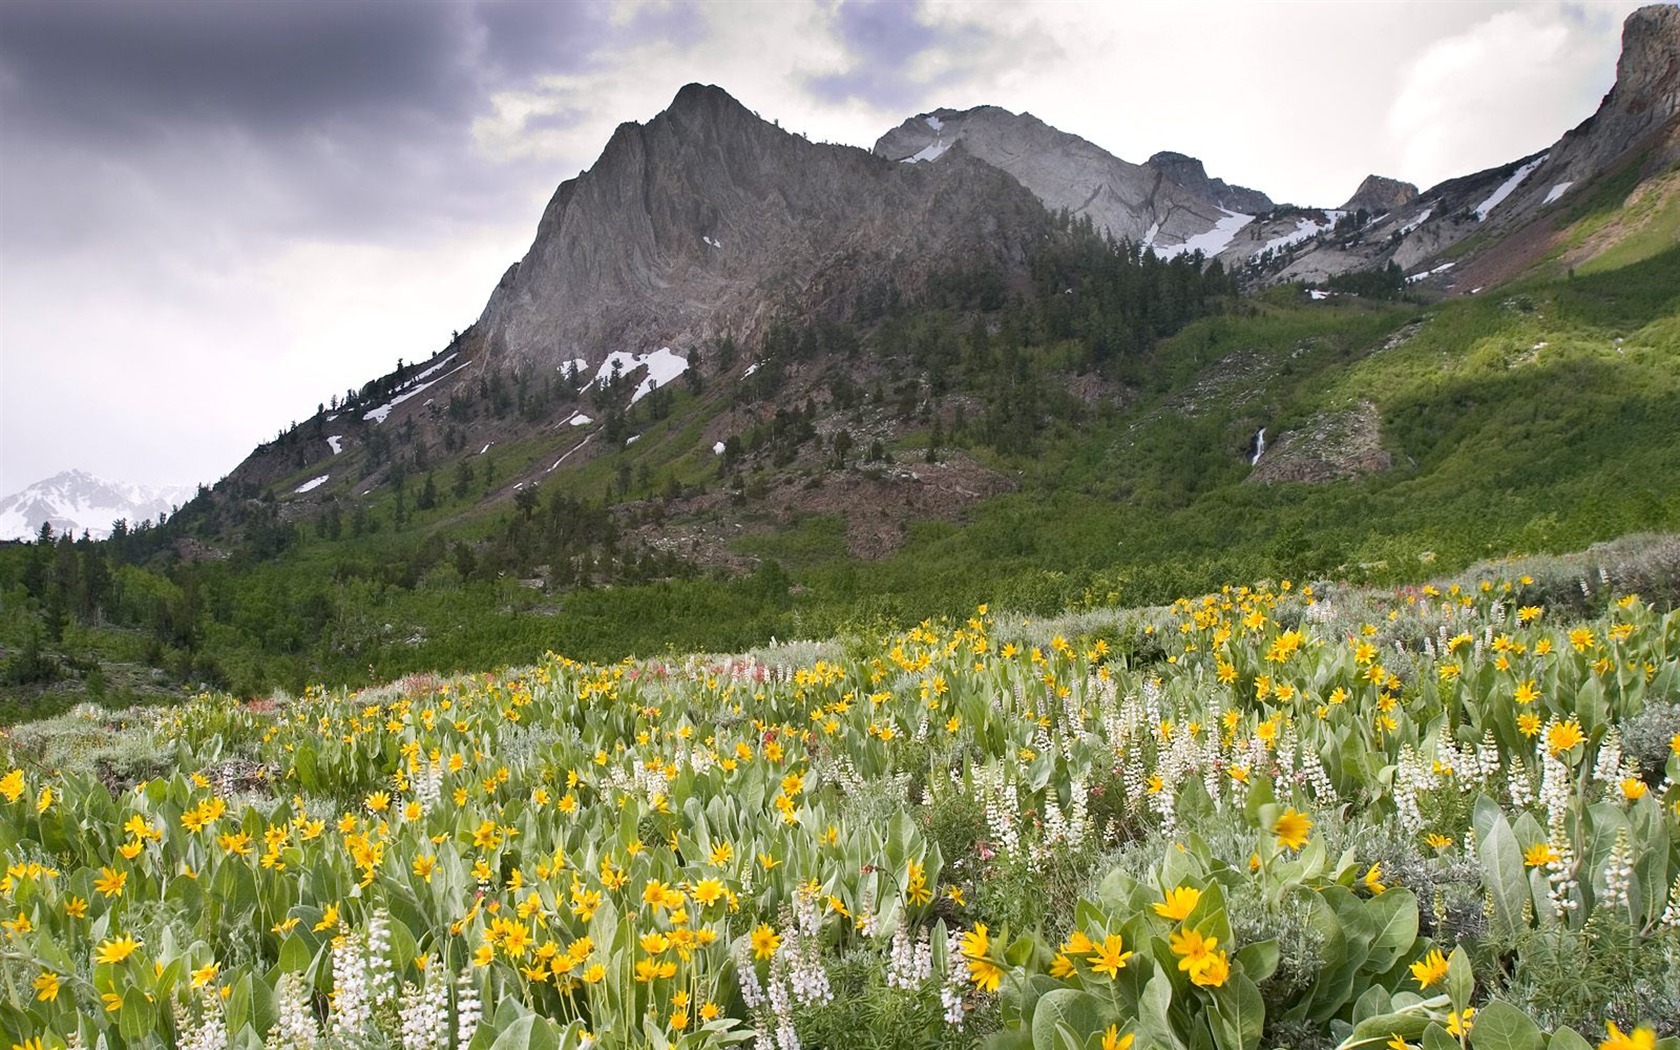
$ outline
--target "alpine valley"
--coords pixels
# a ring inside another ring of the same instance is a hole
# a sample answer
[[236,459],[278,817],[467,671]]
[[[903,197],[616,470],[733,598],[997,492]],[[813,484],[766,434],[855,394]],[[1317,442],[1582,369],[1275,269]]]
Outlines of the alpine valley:
[[1680,526],[1680,248],[1680,8],[1658,4],[1628,18],[1615,85],[1595,111],[1545,151],[1423,189],[1374,173],[1333,207],[1285,205],[1169,151],[1135,164],[1030,116],[990,106],[912,114],[867,149],[811,142],[751,113],[720,87],[689,85],[648,122],[621,124],[590,169],[558,186],[525,256],[507,269],[474,325],[359,388],[336,393],[158,526],[137,511],[104,543],[72,536],[0,550],[0,584],[12,589],[1,628],[14,714],[42,713],[86,695],[150,696],[200,684],[246,693],[323,681],[351,685],[429,669],[488,669],[552,650],[583,658],[742,648],[774,639],[876,631],[990,603],[1025,613],[1162,601],[1229,581],[1288,577],[1396,584],[1515,552],[1565,552],[1632,533]]
[[[100,502],[82,478],[60,478],[14,509],[55,515],[0,555],[0,1041],[29,1050],[1680,1050],[1680,6],[1631,14],[1615,84],[1597,110],[1545,151],[1423,189],[1374,173],[1335,207],[1287,205],[1177,152],[1132,164],[1030,116],[990,107],[911,114],[868,149],[814,143],[756,116],[719,87],[689,85],[648,122],[620,125],[591,169],[558,186],[526,255],[504,273],[474,324],[286,428],[165,518],[136,509],[101,540],[58,532]],[[323,18],[329,5],[261,4],[251,11]]]

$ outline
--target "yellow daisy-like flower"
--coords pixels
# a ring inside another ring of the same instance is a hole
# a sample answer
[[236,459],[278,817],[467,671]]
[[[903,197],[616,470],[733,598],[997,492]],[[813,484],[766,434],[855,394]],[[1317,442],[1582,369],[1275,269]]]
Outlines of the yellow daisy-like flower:
[[1545,730],[1545,740],[1547,748],[1555,755],[1571,749],[1584,742],[1584,734],[1580,725],[1573,720],[1566,722],[1554,722]]
[[1117,977],[1120,970],[1126,967],[1128,961],[1135,953],[1123,950],[1123,939],[1118,933],[1106,936],[1102,944],[1096,946],[1088,960],[1094,972],[1104,974],[1111,978]]
[[1129,1032],[1122,1036],[1118,1032],[1117,1024],[1111,1024],[1103,1033],[1101,1045],[1101,1050],[1130,1050],[1135,1040],[1135,1033]]
[[1441,982],[1446,977],[1448,969],[1448,961],[1441,951],[1437,949],[1431,951],[1423,958],[1409,965],[1411,972],[1421,988],[1426,989]]
[[100,875],[94,879],[94,888],[107,898],[118,896],[123,892],[127,877],[127,872],[120,872],[107,867],[102,867]]
[[44,971],[33,979],[32,984],[38,1001],[55,1001],[59,992],[60,982],[58,975],[50,971]]
[[1607,1038],[1599,1043],[1599,1050],[1654,1050],[1656,1043],[1656,1032],[1651,1028],[1635,1027],[1632,1032],[1625,1033],[1613,1022],[1607,1022]]
[[1291,807],[1275,821],[1271,829],[1279,846],[1290,849],[1300,849],[1307,841],[1314,821]]
[[761,924],[751,933],[751,946],[756,959],[765,959],[771,957],[780,945],[780,936],[767,924]]
[[976,924],[972,930],[963,934],[960,940],[961,951],[967,962],[970,972],[969,979],[974,985],[987,992],[995,992],[1001,983],[1002,971],[988,956],[990,948],[989,933],[985,924]]
[[191,982],[194,987],[203,987],[216,979],[219,972],[219,967],[214,961],[191,972]]
[[1555,849],[1547,842],[1539,842],[1528,847],[1524,852],[1524,864],[1529,867],[1540,867],[1558,860],[1558,855]]
[[1193,887],[1187,886],[1180,886],[1164,893],[1164,901],[1151,905],[1157,914],[1172,921],[1182,921],[1188,917],[1199,901],[1201,892]]
[[1466,1007],[1462,1013],[1456,1012],[1450,1013],[1446,1027],[1447,1033],[1455,1038],[1463,1039],[1474,1028],[1472,1019],[1476,1011],[1473,1007]]
[[95,954],[95,963],[106,964],[118,964],[126,960],[141,946],[139,941],[131,936],[105,940],[99,945]]

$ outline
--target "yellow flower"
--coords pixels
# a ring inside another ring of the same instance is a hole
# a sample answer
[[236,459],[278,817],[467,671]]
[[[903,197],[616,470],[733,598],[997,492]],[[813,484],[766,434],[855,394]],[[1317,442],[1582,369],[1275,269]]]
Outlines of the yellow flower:
[[1299,849],[1307,842],[1313,821],[1291,807],[1277,819],[1272,828],[1278,846],[1292,849]]
[[767,924],[761,924],[751,933],[751,945],[756,959],[765,959],[771,957],[780,945],[780,936]]
[[1386,1044],[1389,1050],[1418,1050],[1401,1036],[1397,1033],[1392,1033],[1390,1040]]
[[1558,860],[1558,853],[1548,842],[1538,842],[1528,847],[1524,852],[1524,861],[1527,867],[1540,867]]
[[1442,981],[1446,976],[1448,969],[1448,961],[1441,951],[1437,949],[1431,951],[1423,958],[1409,965],[1411,972],[1421,988],[1426,989]]
[[1446,1029],[1449,1035],[1462,1040],[1473,1028],[1472,1018],[1476,1011],[1471,1007],[1466,1007],[1462,1013],[1453,1012],[1449,1014]]
[[1621,780],[1620,785],[1624,797],[1630,801],[1636,801],[1648,794],[1648,785],[1642,780],[1635,777],[1629,777]]
[[85,918],[88,902],[84,899],[74,896],[70,896],[63,905],[66,916],[73,918]]
[[1060,979],[1064,979],[1075,974],[1077,970],[1075,965],[1067,954],[1058,952],[1054,957],[1049,970],[1050,976]]
[[1129,951],[1122,951],[1123,944],[1121,935],[1111,933],[1091,954],[1090,963],[1094,972],[1106,974],[1112,979],[1118,976],[1119,970],[1125,968],[1128,961],[1134,953]]
[[1526,737],[1532,738],[1540,733],[1542,723],[1540,716],[1530,710],[1519,715],[1517,721],[1519,731]]
[[1584,735],[1578,722],[1571,720],[1567,722],[1554,722],[1546,729],[1545,739],[1548,749],[1555,755],[1573,748],[1584,741]]
[[1221,987],[1229,977],[1229,966],[1227,953],[1221,950],[1209,954],[1200,964],[1191,968],[1189,974],[1192,983],[1202,987]]
[[1522,682],[1517,686],[1514,695],[1515,702],[1520,705],[1530,704],[1539,698],[1540,693],[1535,680],[1530,679]]
[[32,980],[32,988],[36,991],[37,1001],[54,1001],[59,993],[60,983],[58,975],[50,971],[43,971]]
[[1135,1040],[1135,1033],[1128,1032],[1123,1036],[1119,1035],[1117,1024],[1112,1024],[1104,1031],[1100,1050],[1129,1050]]
[[719,879],[704,879],[694,886],[693,894],[695,901],[702,906],[710,906],[724,896],[724,885]]
[[1623,1033],[1614,1022],[1607,1022],[1607,1038],[1599,1043],[1599,1050],[1654,1050],[1656,1043],[1656,1034],[1652,1028],[1635,1027],[1632,1032]]
[[14,768],[0,779],[0,795],[3,795],[7,802],[16,802],[23,792],[25,787],[24,774],[21,768]]
[[107,867],[102,867],[100,876],[94,880],[94,886],[104,897],[109,898],[117,896],[122,893],[126,883],[127,872],[119,872]]
[[1375,896],[1385,891],[1386,887],[1380,880],[1382,872],[1380,863],[1372,865],[1362,880],[1367,889]]
[[720,866],[728,863],[733,858],[733,849],[730,843],[724,842],[714,847],[710,852],[709,857],[711,863]]
[[1217,946],[1217,938],[1209,938],[1194,930],[1179,930],[1172,933],[1170,939],[1170,950],[1180,958],[1179,970],[1189,971],[1210,953]]
[[413,873],[429,883],[435,870],[437,862],[435,855],[426,854],[416,857],[412,865]]
[[214,981],[219,971],[218,965],[213,961],[191,972],[191,982],[194,987],[202,987]]
[[323,911],[322,919],[312,927],[312,931],[319,932],[336,927],[340,920],[338,903],[334,902],[327,905]]
[[1201,891],[1189,886],[1180,886],[1165,893],[1163,902],[1153,904],[1153,909],[1159,915],[1172,921],[1182,921],[1188,917],[1199,901]]
[[98,946],[95,956],[96,963],[107,964],[114,964],[121,963],[132,955],[140,946],[140,942],[129,935],[121,938],[109,939],[103,942]]

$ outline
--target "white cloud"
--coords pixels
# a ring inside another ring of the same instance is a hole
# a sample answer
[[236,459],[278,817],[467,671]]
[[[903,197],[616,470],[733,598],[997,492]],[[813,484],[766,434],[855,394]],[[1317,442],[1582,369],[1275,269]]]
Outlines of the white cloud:
[[1388,111],[1387,126],[1399,151],[1401,167],[1423,185],[1508,162],[1548,146],[1566,129],[1591,114],[1599,97],[1613,85],[1621,20],[1637,3],[1604,3],[1585,8],[1555,4],[1533,4],[1495,13],[1463,31],[1433,42],[1406,66],[1402,84]]

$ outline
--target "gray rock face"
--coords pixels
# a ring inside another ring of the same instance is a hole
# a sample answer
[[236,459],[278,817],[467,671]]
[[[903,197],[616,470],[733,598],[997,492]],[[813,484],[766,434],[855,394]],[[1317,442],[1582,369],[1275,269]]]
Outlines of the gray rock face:
[[875,154],[893,161],[906,161],[904,167],[938,167],[946,151],[959,147],[975,157],[1010,174],[1053,211],[1065,209],[1076,217],[1087,217],[1118,239],[1148,242],[1166,249],[1207,232],[1227,216],[1218,204],[1184,187],[1153,167],[1126,162],[1088,141],[1052,127],[1029,114],[1017,114],[991,105],[963,111],[944,109],[910,118],[881,137],[874,146]]
[[1413,184],[1373,174],[1367,176],[1350,199],[1340,209],[1351,213],[1364,209],[1373,216],[1392,212],[1415,201],[1419,194],[1418,188]]
[[555,364],[579,358],[593,367],[613,351],[646,352],[666,344],[681,350],[723,330],[747,338],[780,309],[795,309],[805,316],[848,315],[920,288],[930,272],[958,265],[1024,266],[1026,246],[1045,231],[1046,214],[1028,192],[1002,172],[957,150],[940,164],[895,164],[861,149],[812,143],[758,118],[719,88],[689,84],[653,121],[620,125],[593,168],[562,184],[544,213],[531,249],[500,281],[475,328],[493,364]]
[[1252,215],[1259,215],[1272,210],[1274,203],[1266,194],[1249,188],[1229,185],[1222,180],[1208,177],[1202,160],[1172,151],[1161,151],[1149,158],[1146,165],[1164,174],[1179,185],[1227,210]]
[[1584,178],[1602,169],[1675,120],[1680,111],[1680,8],[1670,4],[1654,4],[1636,10],[1625,19],[1616,81],[1593,116],[1565,135],[1554,149],[1542,174],[1557,181]]

